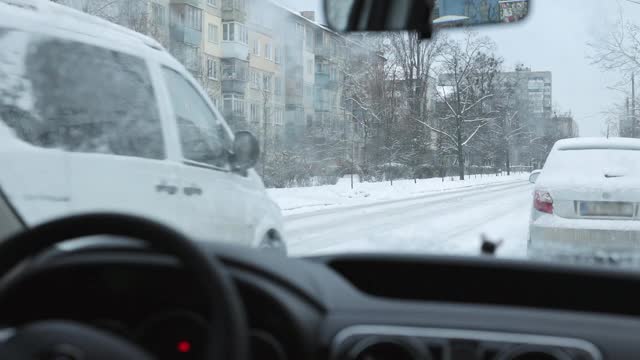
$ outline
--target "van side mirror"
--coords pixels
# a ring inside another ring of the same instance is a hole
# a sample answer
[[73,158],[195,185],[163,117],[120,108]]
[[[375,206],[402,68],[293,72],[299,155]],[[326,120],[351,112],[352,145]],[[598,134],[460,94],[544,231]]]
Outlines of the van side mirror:
[[541,170],[537,169],[539,170],[536,170],[532,171],[529,177],[529,182],[533,184],[535,184],[535,183],[537,179],[541,173]]
[[259,143],[255,136],[250,131],[240,131],[235,133],[233,148],[233,153],[231,154],[230,161],[232,170],[237,172],[244,173],[255,166],[258,160],[260,151],[259,147]]

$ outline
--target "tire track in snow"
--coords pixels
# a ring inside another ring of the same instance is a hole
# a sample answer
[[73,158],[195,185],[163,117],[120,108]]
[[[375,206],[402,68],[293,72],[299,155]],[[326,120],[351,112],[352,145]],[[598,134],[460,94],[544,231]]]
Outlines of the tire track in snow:
[[[321,215],[310,215],[304,218],[299,217],[285,225],[288,230],[287,237],[291,253],[299,252],[304,253],[313,252],[352,241],[375,238],[380,239],[384,234],[407,228],[419,228],[408,233],[414,232],[414,243],[427,245],[435,235],[443,241],[467,232],[509,211],[509,208],[499,213],[489,211],[485,214],[474,213],[474,207],[485,207],[500,198],[507,198],[523,193],[528,194],[530,185],[525,180],[512,184],[480,189],[470,190],[412,198],[401,202],[395,202],[392,206],[371,204],[371,208],[346,209],[336,209],[334,213],[324,211]],[[470,211],[473,223],[451,224],[447,217],[458,213],[463,214]]]
[[359,218],[365,216],[369,219],[381,215],[389,215],[392,210],[401,211],[421,210],[427,205],[435,205],[448,202],[468,199],[469,197],[506,190],[513,188],[519,188],[530,185],[527,181],[515,181],[508,184],[502,184],[493,186],[441,193],[425,195],[404,199],[400,201],[395,200],[391,201],[374,202],[367,204],[361,204],[351,207],[321,210],[322,211],[294,215],[289,217],[285,217],[285,229],[288,241],[292,245],[297,237],[313,232],[326,230],[328,226],[333,228],[347,225],[352,222],[354,218]]
[[[427,199],[443,197],[456,196],[466,193],[474,193],[486,189],[494,189],[506,187],[511,187],[515,184],[525,184],[529,182],[525,180],[515,180],[511,181],[489,184],[473,185],[439,191],[437,190],[428,191],[424,193],[418,193],[413,196],[405,197],[397,199],[373,201],[368,203],[362,203],[353,205],[339,206],[327,209],[323,209],[312,211],[288,215],[284,216],[285,220],[291,222],[297,220],[313,217],[327,215],[333,215],[338,212],[346,212],[361,209],[372,209],[379,206],[397,204],[405,204],[406,202]],[[306,206],[300,206],[292,209],[298,209]],[[325,204],[325,206],[330,205],[334,204]]]

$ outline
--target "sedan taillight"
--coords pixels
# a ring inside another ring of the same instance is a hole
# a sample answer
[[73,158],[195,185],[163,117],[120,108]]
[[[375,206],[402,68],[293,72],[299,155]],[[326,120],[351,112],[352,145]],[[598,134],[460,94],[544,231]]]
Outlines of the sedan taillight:
[[553,200],[549,192],[545,191],[536,190],[534,194],[534,208],[541,212],[552,214],[553,212]]

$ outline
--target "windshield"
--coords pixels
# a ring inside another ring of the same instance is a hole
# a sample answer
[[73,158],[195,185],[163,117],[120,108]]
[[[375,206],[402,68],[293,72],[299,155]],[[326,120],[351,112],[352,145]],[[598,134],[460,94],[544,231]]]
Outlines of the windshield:
[[[600,257],[617,264],[621,255],[635,255],[640,239],[640,139],[636,116],[640,5],[630,0],[614,2],[591,0],[550,1],[436,0],[432,16],[442,27],[427,41],[410,32],[377,32],[337,33],[327,26],[322,0],[251,0],[145,1],[59,0],[47,12],[0,2],[0,15],[8,19],[0,27],[0,192],[27,227],[70,214],[107,211],[145,216],[181,230],[199,241],[220,242],[300,256],[334,253],[368,252],[442,254],[552,260]],[[485,18],[504,24],[445,29],[447,23],[478,22]],[[348,2],[330,11],[348,11]],[[347,26],[349,16],[335,13]]]

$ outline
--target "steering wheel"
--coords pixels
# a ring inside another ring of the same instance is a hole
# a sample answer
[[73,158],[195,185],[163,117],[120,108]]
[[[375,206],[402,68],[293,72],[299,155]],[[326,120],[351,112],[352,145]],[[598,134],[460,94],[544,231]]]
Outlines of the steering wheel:
[[[245,360],[247,356],[247,345],[248,333],[245,316],[239,296],[230,277],[219,260],[204,253],[195,243],[182,234],[162,224],[136,216],[103,213],[73,216],[52,221],[27,230],[12,237],[0,244],[0,279],[4,278],[18,264],[52,246],[67,240],[96,235],[113,235],[142,240],[151,247],[177,257],[185,271],[201,289],[201,295],[208,303],[207,321],[208,325],[207,343],[203,352],[205,359]],[[138,360],[153,359],[145,351],[133,343],[116,335],[81,324],[68,321],[42,321],[21,326],[8,340],[0,345],[0,359],[47,359],[102,360],[125,359]],[[0,289],[0,299],[4,294],[4,289]]]

